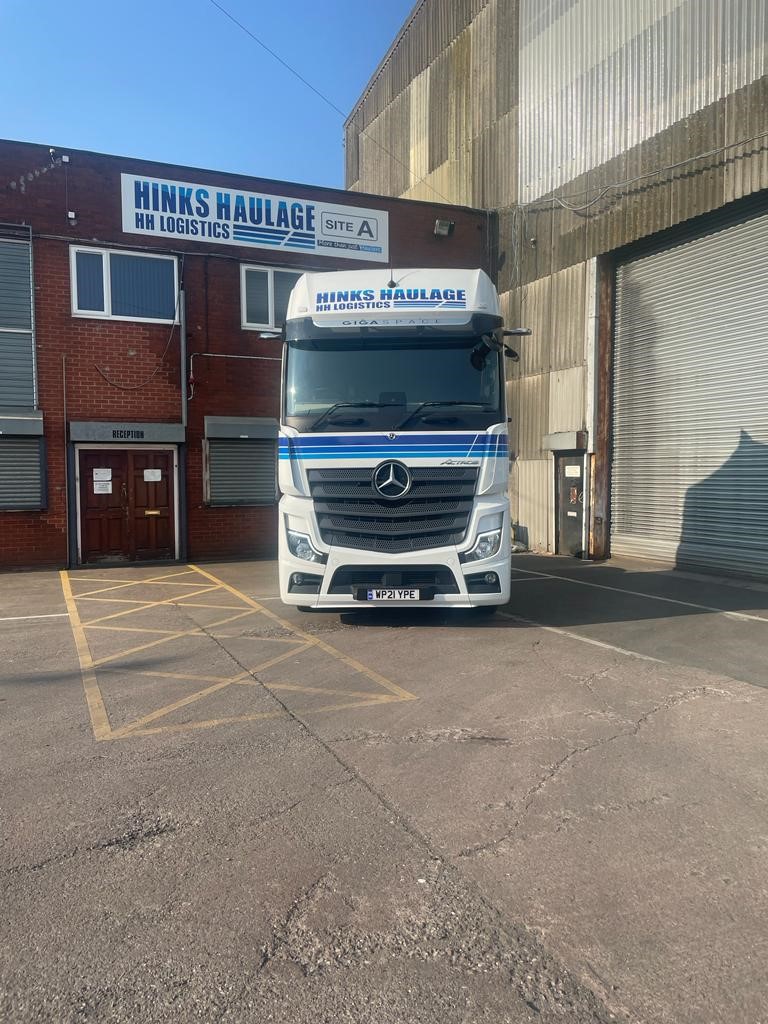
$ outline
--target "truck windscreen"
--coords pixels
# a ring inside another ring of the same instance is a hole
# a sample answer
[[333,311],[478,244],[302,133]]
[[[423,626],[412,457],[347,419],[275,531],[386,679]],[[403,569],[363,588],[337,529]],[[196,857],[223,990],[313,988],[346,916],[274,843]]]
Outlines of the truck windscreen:
[[283,422],[303,432],[360,431],[408,429],[455,430],[464,428],[483,429],[501,421],[503,415],[501,354],[483,348],[481,338],[443,339],[364,339],[289,341],[287,348],[284,387]]

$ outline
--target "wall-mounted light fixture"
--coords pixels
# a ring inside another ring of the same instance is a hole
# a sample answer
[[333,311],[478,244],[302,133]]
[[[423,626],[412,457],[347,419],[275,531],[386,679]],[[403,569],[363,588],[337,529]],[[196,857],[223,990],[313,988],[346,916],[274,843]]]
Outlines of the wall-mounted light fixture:
[[68,221],[71,226],[76,226],[77,222],[77,216],[76,211],[69,210],[67,214]]
[[451,235],[455,226],[455,222],[445,219],[441,219],[437,218],[435,222],[434,229],[434,235],[438,237],[447,237]]

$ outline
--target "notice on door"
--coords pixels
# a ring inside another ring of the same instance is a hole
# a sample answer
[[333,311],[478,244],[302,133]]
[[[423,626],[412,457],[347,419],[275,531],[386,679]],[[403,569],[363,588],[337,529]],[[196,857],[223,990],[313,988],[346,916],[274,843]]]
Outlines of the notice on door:
[[161,481],[161,469],[144,469],[143,474],[144,482],[157,482]]
[[581,467],[577,465],[565,466],[565,478],[577,478],[581,476]]
[[112,477],[112,468],[93,468],[93,481],[111,481]]
[[93,486],[94,494],[112,494],[112,484],[111,480],[94,480]]

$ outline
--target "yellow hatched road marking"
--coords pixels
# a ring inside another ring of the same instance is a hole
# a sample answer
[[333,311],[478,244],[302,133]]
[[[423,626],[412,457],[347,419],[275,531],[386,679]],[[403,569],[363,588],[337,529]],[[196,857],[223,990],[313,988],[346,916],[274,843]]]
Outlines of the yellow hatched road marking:
[[[147,602],[141,607],[127,609],[97,618],[83,623],[84,626],[89,627],[105,621],[133,614],[139,611],[146,610],[157,607],[176,603],[177,598],[172,597],[155,601]],[[212,591],[218,589],[217,587],[208,586],[194,592],[191,596],[198,596]]]
[[230,681],[226,681],[213,684],[204,689],[189,695],[171,704],[157,710],[118,729],[113,731],[113,738],[119,738],[173,712],[198,701],[230,685]]
[[190,566],[196,570],[211,581],[232,594],[288,631],[302,638],[308,643],[316,646],[344,664],[377,683],[404,701],[415,700],[416,696],[374,670],[322,640],[307,633],[212,574],[195,565]]
[[246,611],[237,615],[231,616],[216,623],[212,623],[204,628],[198,627],[187,630],[181,631],[135,647],[120,651],[114,654],[93,661],[94,667],[98,667],[111,661],[134,654],[185,636],[198,636],[203,637],[207,635],[206,630],[216,625],[220,625],[253,614],[253,611]]
[[[231,685],[262,685],[268,690],[349,698],[340,703],[302,710],[301,714],[313,714],[417,699],[415,695],[327,642],[300,629],[240,591],[198,566],[190,565],[186,571],[131,581],[90,577],[88,582],[113,583],[117,585],[76,595],[73,591],[69,574],[62,570],[61,581],[80,664],[85,694],[95,739],[100,740],[173,733],[225,724],[272,719],[282,716],[284,711],[255,713],[173,724],[152,724],[176,711],[194,704]],[[163,644],[186,637],[205,637],[213,629],[257,613],[263,615],[288,633],[289,637],[264,637],[256,639],[290,645],[288,649],[232,677],[196,676],[181,673],[138,671],[129,667],[103,668],[107,672],[127,671],[146,676],[179,680],[190,683],[209,683],[205,687],[116,729],[111,728],[95,669]],[[267,683],[255,678],[257,674],[311,649],[320,650],[380,686],[385,693],[306,686],[287,682]],[[131,613],[169,605],[238,612],[204,625],[177,631],[109,624]],[[93,659],[87,640],[86,628],[108,631],[160,634],[156,639],[99,659]],[[186,593],[154,602],[99,595],[146,584],[185,587]],[[129,604],[133,607],[84,622],[80,619],[77,603],[80,599],[110,603]],[[212,604],[187,600],[219,590],[230,593],[239,601],[238,605]],[[195,574],[196,579],[185,583],[167,582],[178,576]],[[210,582],[201,588],[200,577]]]
[[[118,739],[165,733],[176,733],[209,728],[222,725],[279,718],[284,716],[284,711],[256,713],[212,719],[204,721],[195,721],[151,728],[143,728],[130,733],[115,734],[113,738]],[[371,699],[340,703],[319,708],[302,710],[302,715],[310,715],[321,714],[341,710],[368,707],[374,704],[391,703],[398,702],[399,698],[385,694],[381,699],[372,701]]]

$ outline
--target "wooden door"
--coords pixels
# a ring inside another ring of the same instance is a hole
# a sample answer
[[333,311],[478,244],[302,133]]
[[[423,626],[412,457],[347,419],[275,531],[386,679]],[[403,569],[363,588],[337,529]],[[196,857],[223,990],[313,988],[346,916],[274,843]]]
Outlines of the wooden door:
[[126,451],[80,451],[80,506],[81,528],[81,557],[84,562],[129,560],[128,523],[126,513],[127,500],[128,456]]
[[129,451],[128,499],[130,560],[174,559],[175,555],[174,503],[173,486],[173,461],[171,451]]
[[167,450],[121,450],[80,451],[81,555],[83,564],[105,561],[144,561],[175,558],[175,528],[173,474],[173,453]]

